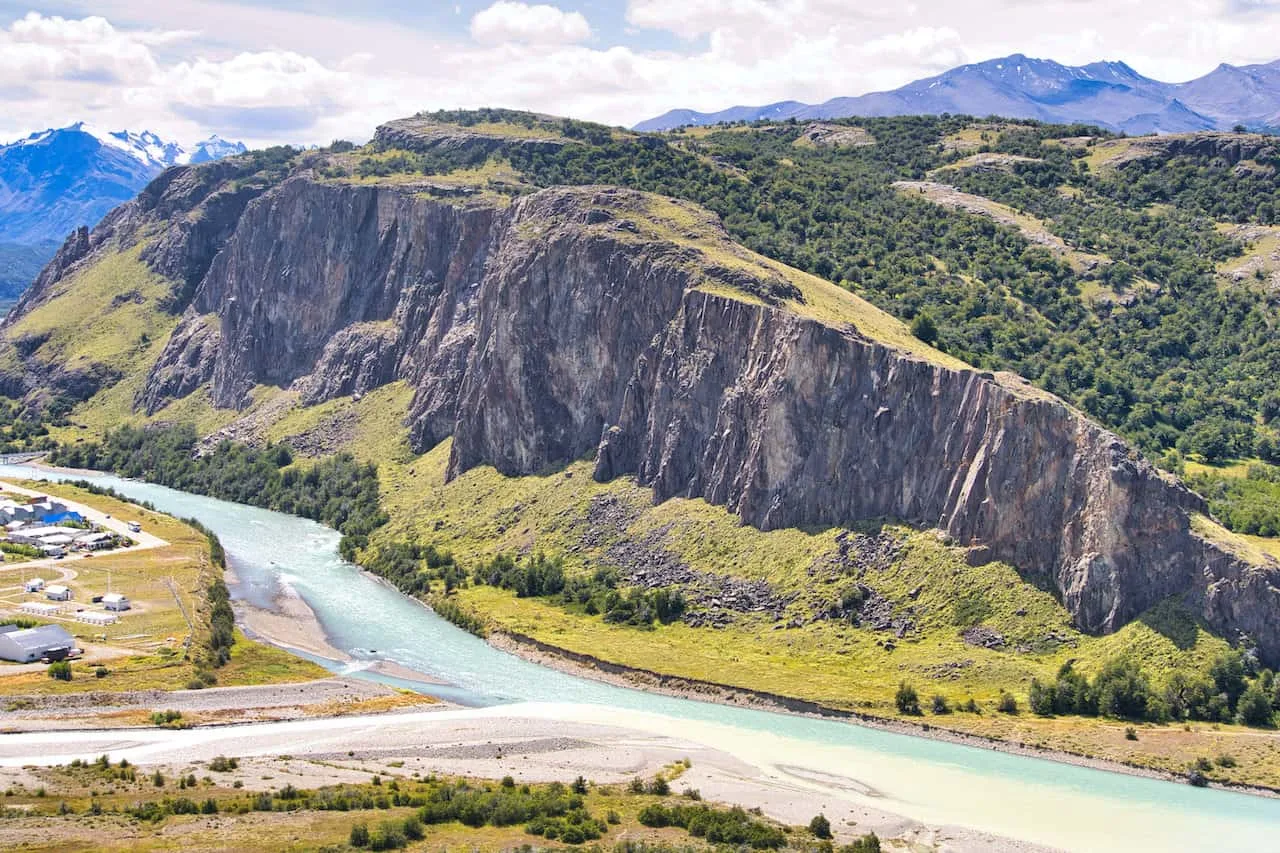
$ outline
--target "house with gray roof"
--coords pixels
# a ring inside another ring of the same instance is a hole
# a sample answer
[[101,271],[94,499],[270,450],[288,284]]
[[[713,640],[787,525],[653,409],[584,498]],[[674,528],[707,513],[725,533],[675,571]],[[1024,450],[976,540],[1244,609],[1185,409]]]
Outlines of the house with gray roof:
[[0,659],[21,663],[29,663],[48,658],[52,660],[60,660],[69,656],[76,647],[75,638],[62,627],[55,625],[45,625],[32,628],[0,632]]

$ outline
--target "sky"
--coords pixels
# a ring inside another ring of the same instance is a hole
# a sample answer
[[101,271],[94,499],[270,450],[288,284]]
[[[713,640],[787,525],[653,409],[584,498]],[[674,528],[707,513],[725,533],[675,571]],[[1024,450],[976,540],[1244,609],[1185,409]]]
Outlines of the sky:
[[83,120],[108,129],[150,130],[185,144],[215,134],[252,145],[325,143],[340,138],[364,141],[381,121],[432,109],[503,105],[627,126],[678,106],[707,111],[791,99],[811,102],[887,89],[963,64],[1018,53],[1074,64],[1121,59],[1148,76],[1176,83],[1204,74],[1222,62],[1245,64],[1280,59],[1280,0],[890,0],[443,0],[62,0],[37,4],[0,0],[0,141]]

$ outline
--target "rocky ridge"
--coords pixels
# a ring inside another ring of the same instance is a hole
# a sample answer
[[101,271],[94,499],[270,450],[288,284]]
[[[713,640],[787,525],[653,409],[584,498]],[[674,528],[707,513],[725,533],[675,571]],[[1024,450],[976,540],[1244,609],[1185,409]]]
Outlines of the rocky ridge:
[[[51,298],[68,271],[125,242],[144,240],[143,260],[174,283],[173,310],[185,312],[136,401],[145,412],[207,386],[219,407],[242,407],[256,384],[292,386],[311,404],[404,379],[416,390],[406,418],[415,450],[453,436],[450,476],[483,464],[513,476],[541,472],[593,454],[597,479],[632,475],[661,501],[674,496],[703,497],[761,528],[834,525],[885,517],[940,530],[979,559],[1007,560],[1031,580],[1054,589],[1083,630],[1111,632],[1167,596],[1183,595],[1217,631],[1251,636],[1270,660],[1280,660],[1280,566],[1251,564],[1192,530],[1191,517],[1206,510],[1200,498],[1159,473],[1116,437],[1057,400],[1004,377],[956,366],[924,349],[886,343],[876,331],[891,320],[832,286],[778,269],[733,245],[706,214],[691,206],[610,187],[551,189],[514,199],[508,206],[426,198],[404,187],[326,181],[303,169],[270,188],[244,188],[234,178],[234,163],[169,172],[89,235],[77,234],[23,306]],[[836,299],[839,317],[816,310]]]

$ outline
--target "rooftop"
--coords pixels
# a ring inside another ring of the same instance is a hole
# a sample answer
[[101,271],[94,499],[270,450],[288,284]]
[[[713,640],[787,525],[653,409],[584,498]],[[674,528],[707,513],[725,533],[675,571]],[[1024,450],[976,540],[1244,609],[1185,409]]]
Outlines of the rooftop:
[[71,634],[61,627],[54,625],[46,625],[33,628],[14,631],[5,634],[6,641],[11,642],[23,649],[29,651],[44,651],[50,649],[65,648],[73,646],[75,641]]

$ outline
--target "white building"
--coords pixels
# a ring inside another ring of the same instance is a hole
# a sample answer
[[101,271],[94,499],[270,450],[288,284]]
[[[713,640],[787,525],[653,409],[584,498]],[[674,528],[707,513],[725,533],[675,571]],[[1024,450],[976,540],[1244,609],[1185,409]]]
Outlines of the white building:
[[116,593],[109,593],[103,596],[102,601],[105,610],[110,611],[122,612],[131,609],[131,605],[127,597],[122,594]]
[[97,627],[105,627],[119,623],[119,617],[113,613],[100,612],[96,611],[84,611],[76,614],[77,621]]
[[48,602],[24,602],[18,607],[21,612],[45,618],[50,618],[60,613],[64,609],[60,605]]
[[12,499],[0,499],[0,523],[7,524],[14,521],[31,522],[50,516],[55,516],[67,512],[67,508],[64,503],[56,499],[44,496],[25,502],[19,502]]
[[58,526],[42,526],[38,527],[30,527],[10,532],[8,537],[11,542],[38,546],[45,543],[50,537],[67,537],[65,541],[68,544],[78,536],[83,535],[85,531],[74,527]]
[[67,587],[63,585],[49,585],[44,590],[47,598],[51,601],[70,601],[72,598],[72,591]]
[[24,585],[25,592],[32,593],[41,591],[45,585],[44,579],[36,577],[27,580]]
[[27,663],[47,658],[54,660],[61,660],[73,654],[76,650],[75,641],[71,634],[61,627],[54,625],[46,625],[28,629],[0,631],[0,659],[23,663]]
[[103,532],[95,532],[81,535],[76,538],[74,542],[76,547],[87,550],[100,550],[111,546],[114,538],[111,533]]

